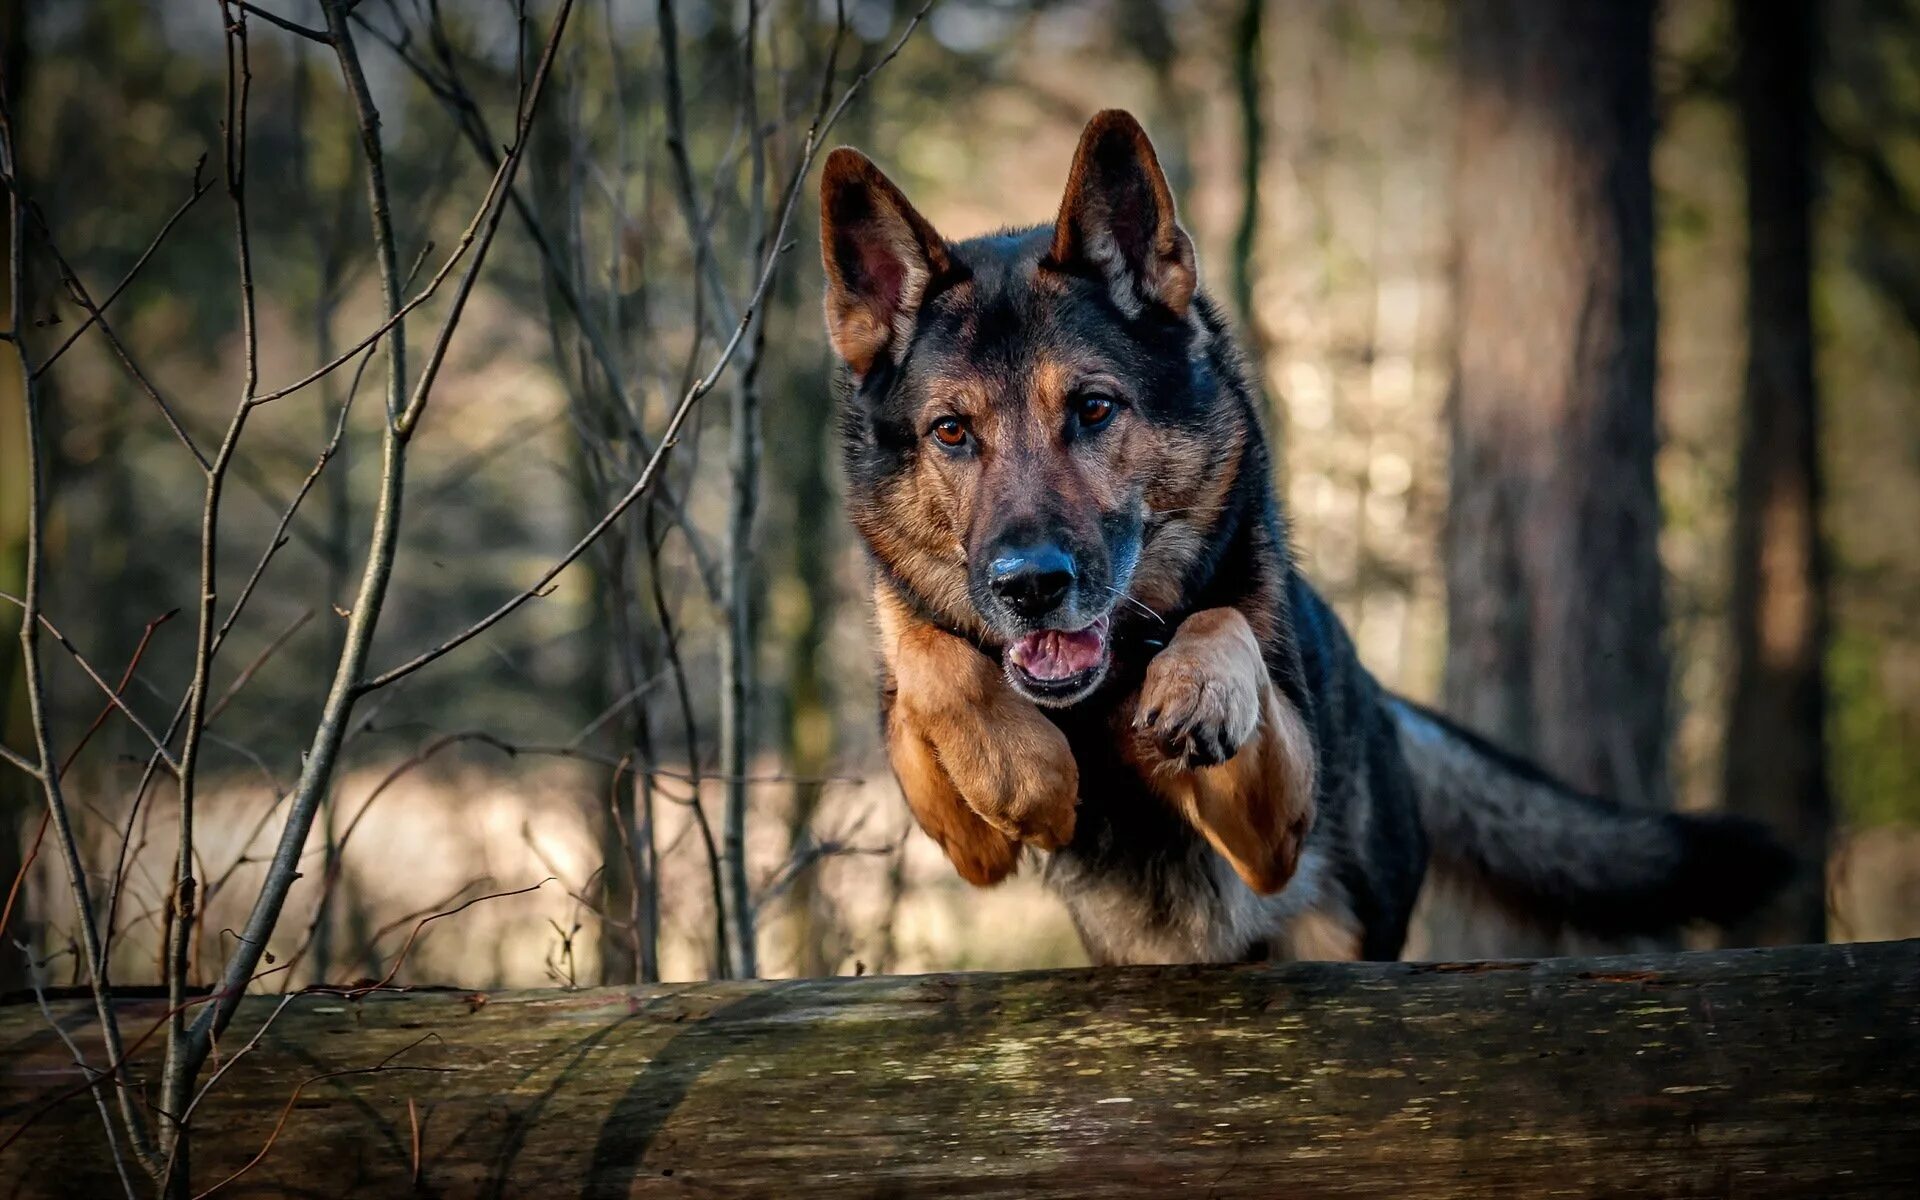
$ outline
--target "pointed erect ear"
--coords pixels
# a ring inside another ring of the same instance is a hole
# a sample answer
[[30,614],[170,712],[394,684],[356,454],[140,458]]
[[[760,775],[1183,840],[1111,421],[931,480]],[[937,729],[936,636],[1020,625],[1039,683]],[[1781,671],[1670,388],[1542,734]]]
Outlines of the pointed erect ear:
[[1049,255],[1050,264],[1065,270],[1095,269],[1106,278],[1116,304],[1128,315],[1137,315],[1145,305],[1156,304],[1184,318],[1198,283],[1192,242],[1177,223],[1173,197],[1146,133],[1131,115],[1118,109],[1098,112],[1084,131],[1073,163]]
[[904,353],[920,306],[930,284],[953,267],[945,243],[891,181],[860,152],[844,147],[834,150],[826,160],[821,183],[821,241],[826,280],[825,310],[829,336],[836,354],[858,374],[865,375],[884,353],[898,360]]

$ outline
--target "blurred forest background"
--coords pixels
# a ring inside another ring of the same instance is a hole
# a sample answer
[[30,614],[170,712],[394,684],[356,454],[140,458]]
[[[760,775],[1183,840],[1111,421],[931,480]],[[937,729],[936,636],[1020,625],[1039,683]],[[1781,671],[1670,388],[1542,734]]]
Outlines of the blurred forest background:
[[[1266,390],[1299,556],[1387,685],[1449,706],[1578,779],[1641,803],[1756,811],[1829,863],[1827,887],[1752,937],[1862,939],[1920,935],[1920,2],[1452,4],[1437,0],[941,0],[831,134],[868,151],[948,236],[1051,219],[1080,126],[1102,106],[1134,110],[1159,145],[1209,285],[1238,319]],[[270,955],[289,968],[262,987],[382,976],[419,918],[511,889],[426,927],[398,979],[480,986],[1071,964],[1081,956],[1067,921],[1029,873],[991,892],[968,891],[909,822],[879,752],[864,559],[841,515],[810,178],[761,311],[719,387],[697,407],[657,491],[517,613],[358,705]],[[526,588],[629,488],[675,403],[741,318],[836,37],[832,2],[712,5],[593,0],[573,12],[510,204],[413,446],[394,582],[371,657],[377,673],[446,638]],[[49,471],[45,613],[111,684],[137,659],[124,702],[161,731],[192,674],[204,476],[154,400],[210,455],[246,381],[232,209],[220,180],[226,53],[216,0],[34,0],[4,6],[5,84],[27,185],[48,230],[28,236],[24,317],[37,364],[88,322],[66,271],[98,302],[139,262],[133,282],[37,381]],[[196,975],[212,977],[254,897],[353,606],[379,482],[383,349],[254,412],[226,480],[217,590],[235,596],[285,533],[215,670],[198,796]],[[359,137],[332,50],[266,18],[322,27],[317,4],[263,0],[251,20],[247,184],[262,389],[277,389],[358,346],[384,318]],[[425,279],[457,242],[488,186],[551,6],[539,0],[363,0],[351,18],[382,127],[399,259]],[[178,807],[138,728],[110,712],[65,779],[120,982],[158,979]],[[76,938],[59,856],[47,850],[10,904],[0,989],[21,981],[15,938],[56,956]],[[26,518],[18,372],[0,376],[0,590],[20,594]],[[101,689],[53,645],[46,650],[57,752],[71,752],[102,710]],[[0,763],[0,885],[33,853],[44,804],[33,779]],[[915,6],[846,0],[843,78],[880,60]],[[23,755],[33,746],[16,642],[0,643],[0,734]],[[430,331],[451,284],[414,319]]]

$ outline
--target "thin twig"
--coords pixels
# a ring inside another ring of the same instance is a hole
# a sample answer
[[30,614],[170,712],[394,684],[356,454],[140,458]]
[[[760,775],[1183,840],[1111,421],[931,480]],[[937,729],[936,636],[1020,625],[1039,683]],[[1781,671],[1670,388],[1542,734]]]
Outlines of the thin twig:
[[[60,1091],[49,1097],[0,1141],[0,1155],[19,1141],[40,1119],[89,1088],[89,1082],[83,1082],[77,1086]],[[124,1055],[114,1056],[105,1073],[119,1079],[126,1062],[144,1046],[154,1035],[167,1026],[172,1014],[170,1009],[163,1013],[138,1037],[127,1047]],[[211,1000],[211,994],[195,997],[188,1002],[189,1007]],[[120,1084],[123,1096],[130,1091],[122,1078]],[[159,1167],[159,1159],[154,1159],[148,1166],[152,1169]]]
[[256,16],[286,31],[321,45],[331,47],[333,43],[330,35],[324,31],[311,28],[286,19],[245,0],[239,0],[239,7],[251,15]]
[[[9,335],[17,353],[27,466],[26,507],[27,540],[20,634],[22,668],[39,776],[53,831],[66,869],[94,1001],[108,1058],[115,1066],[124,1060],[119,1028],[108,991],[107,970],[89,884],[55,761],[47,689],[41,653],[41,602],[46,562],[44,531],[47,483],[41,406],[23,332],[23,315],[27,307],[25,287],[25,229],[27,206],[10,106],[0,93],[0,170],[8,192],[11,313]],[[145,1166],[155,1161],[146,1125],[127,1088],[117,1088],[121,1113],[135,1157]]]
[[283,509],[275,528],[253,570],[216,634],[214,648],[216,654],[253,595],[274,556],[287,544],[287,529],[317,481],[328,468],[343,442],[348,420],[365,370],[373,355],[373,348],[369,348],[362,357],[337,417],[332,437],[320,453],[296,492]]
[[266,645],[241,671],[210,709],[206,719],[209,725],[216,721],[236,696],[258,672],[314,615],[314,609],[306,609]]
[[876,846],[856,846],[844,840],[858,830],[859,822],[841,838],[814,841],[809,838],[805,847],[791,857],[762,887],[754,905],[756,916],[788,890],[807,871],[823,860],[835,857],[883,857],[897,852],[903,847],[908,836],[905,832],[892,843]]
[[[364,690],[360,685],[376,621],[383,607],[394,564],[404,476],[406,437],[391,418],[382,437],[383,473],[370,544],[333,679],[289,805],[288,816],[260,892],[221,976],[220,998],[195,1020],[188,1075],[203,1061],[213,1039],[231,1018],[246,980],[250,980],[296,877],[302,852],[322,797],[329,787],[352,708]],[[572,0],[562,0],[539,63],[521,105],[523,131],[531,124],[550,73],[552,61],[572,8]],[[529,141],[522,135],[503,161],[481,215],[493,214],[475,246],[476,264],[485,258],[497,228],[496,198],[511,181]],[[339,0],[327,0],[328,25],[346,76],[358,73],[358,57],[347,22],[349,9]],[[354,89],[365,151],[380,154],[378,119],[362,89]],[[399,354],[389,351],[389,412],[401,411],[395,400],[404,395],[405,377],[396,367]],[[389,315],[398,347],[400,313]],[[423,373],[422,400],[431,384],[430,373]]]
[[201,515],[199,582],[195,644],[178,776],[177,844],[172,896],[166,911],[164,978],[172,1011],[162,1069],[160,1112],[171,1115],[159,1127],[166,1174],[161,1187],[169,1197],[182,1193],[191,1166],[181,1117],[190,1102],[190,1089],[199,1065],[186,1023],[184,1004],[196,923],[195,824],[197,769],[205,737],[217,615],[218,535],[226,471],[235,457],[259,379],[259,330],[246,185],[251,64],[246,10],[220,0],[225,26],[226,79],[222,161],[224,181],[233,213],[243,361],[242,391],[213,461],[208,465]]
[[[9,889],[4,908],[0,910],[0,938],[4,935],[25,880],[41,849],[50,821],[50,813],[44,813],[28,852],[24,857]],[[178,610],[172,610],[148,622],[114,692],[114,700],[122,695],[131,682],[156,630],[175,615]],[[115,701],[111,700],[100,711],[69,753],[58,772],[64,777],[86,746],[115,710]]]
[[690,414],[724,374],[746,336],[777,272],[778,263],[793,243],[781,242],[789,225],[805,175],[809,171],[824,138],[865,83],[895,57],[933,5],[923,5],[886,52],[848,86],[825,119],[809,129],[803,152],[786,187],[780,216],[772,240],[777,243],[767,256],[746,310],[710,368],[683,396],[668,422],[660,442],[627,492],[563,555],[524,590],[460,632],[412,658],[360,684],[358,694],[370,693],[409,675],[480,635],[529,601],[547,593],[549,585],[650,489],[656,476],[675,445]]
[[[654,445],[637,420],[612,344],[581,298],[579,289],[551,236],[517,186],[509,186],[505,194],[539,256],[543,277],[573,318],[601,370],[603,381],[614,394],[615,410],[622,416],[624,433],[645,453],[650,453]],[[430,28],[433,44],[445,74],[437,75],[403,44],[357,13],[354,19],[399,58],[444,104],[482,163],[497,175],[501,167],[499,151],[479,105],[459,75],[450,43],[438,22],[438,9]],[[707,593],[717,601],[721,594],[718,572],[697,526],[665,483],[665,507],[685,536]],[[695,303],[697,324],[702,306]]]
[[622,755],[612,774],[608,790],[608,814],[620,844],[623,863],[627,866],[630,880],[627,930],[635,969],[641,976],[641,982],[653,982],[640,967],[647,958],[643,951],[642,938],[657,898],[657,891],[648,890],[653,878],[653,869],[640,858],[620,803],[621,789],[632,765],[632,753]]
[[[72,642],[43,613],[38,616],[38,623],[67,653],[108,699],[109,706],[120,711],[169,766],[177,772],[180,766],[165,748],[165,744],[125,702],[121,694],[124,690],[108,683]],[[0,590],[0,599],[26,611],[26,602],[24,598]],[[176,614],[174,610],[161,619],[167,619]]]
[[[706,286],[718,311],[714,314],[718,331],[738,322],[725,288],[711,236],[711,223],[701,207],[689,151],[676,10],[673,0],[659,0],[657,11],[666,102],[667,142],[680,206],[695,248],[694,275]],[[746,76],[753,76],[752,63],[746,66]],[[750,51],[752,39],[750,34],[746,41]]]
[[225,1075],[230,1070],[244,1057],[253,1050],[297,993],[287,993],[246,1044],[222,1063],[197,1093],[180,1119],[183,1124],[189,1121],[194,1111]]
[[41,769],[38,764],[0,743],[0,760],[15,767],[37,781],[41,776]]
[[178,222],[214,186],[211,179],[202,180],[202,174],[208,157],[203,152],[196,163],[189,197],[176,209],[150,241],[146,248],[114,287],[65,340],[34,367],[33,374],[36,378],[46,373],[119,297],[146,265]]
[[410,1180],[413,1187],[419,1190],[422,1168],[422,1129],[414,1097],[408,1096],[408,1109],[410,1129]]
[[96,305],[75,270],[60,252],[52,237],[50,228],[36,207],[34,217],[41,229],[43,245],[53,259],[72,298],[88,313],[89,323],[98,324],[103,335],[130,375],[160,411],[170,429],[206,472],[212,464],[187,431],[172,407],[137,363],[105,317],[102,306]]
[[448,1073],[452,1068],[391,1066],[392,1060],[437,1036],[429,1033],[388,1056],[375,1066],[322,1072],[301,1081],[290,1095],[266,1141],[254,1157],[241,1167],[217,1183],[194,1196],[192,1200],[203,1200],[229,1185],[253,1169],[268,1155],[307,1087],[326,1080],[396,1071],[431,1073]]
[[281,387],[263,392],[253,397],[253,406],[265,405],[300,391],[335,371],[400,327],[407,315],[431,298],[479,238],[481,224],[492,210],[506,177],[509,159],[503,159],[500,168],[474,217],[457,241],[449,257],[421,289],[371,331],[350,347],[314,370]]
[[375,983],[345,988],[318,986],[307,989],[309,993],[337,994],[351,999],[386,989],[391,983],[409,955],[420,934],[429,923],[456,915],[477,904],[490,900],[527,894],[538,890],[555,879],[549,877],[537,883],[523,888],[491,893],[472,898],[453,908],[433,913],[417,922],[386,973]]
[[104,1129],[112,1161],[128,1200],[135,1200],[136,1193],[121,1150],[113,1118],[104,1094],[103,1083],[108,1077],[106,1072],[97,1071],[88,1064],[82,1052],[53,1013],[46,1000],[41,976],[46,962],[36,960],[28,946],[16,940],[15,945],[26,959],[29,985],[45,1020],[69,1051],[76,1066],[86,1078]]

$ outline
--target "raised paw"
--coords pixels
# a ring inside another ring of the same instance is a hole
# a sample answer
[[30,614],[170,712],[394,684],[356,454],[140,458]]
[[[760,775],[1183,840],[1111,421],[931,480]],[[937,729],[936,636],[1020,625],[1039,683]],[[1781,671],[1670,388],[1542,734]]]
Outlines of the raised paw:
[[1317,749],[1303,714],[1270,680],[1261,647],[1247,619],[1234,609],[1218,608],[1190,614],[1166,648],[1150,662],[1133,710],[1129,757],[1153,790],[1182,813],[1253,891],[1265,895],[1284,888],[1296,870],[1315,812]]
[[1135,711],[1134,728],[1151,739],[1167,761],[1192,769],[1226,763],[1252,739],[1259,725],[1262,679],[1244,670],[1219,671],[1215,656],[1179,653],[1177,644],[1150,662]]

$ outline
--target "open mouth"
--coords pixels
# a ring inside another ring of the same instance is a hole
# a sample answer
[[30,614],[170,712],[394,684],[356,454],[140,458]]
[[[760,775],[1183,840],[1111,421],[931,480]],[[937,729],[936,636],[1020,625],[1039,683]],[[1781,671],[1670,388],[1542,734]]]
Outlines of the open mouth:
[[1026,634],[1008,645],[1005,655],[1007,671],[1014,685],[1037,701],[1064,705],[1082,697],[1101,681],[1110,662],[1109,617],[1102,616],[1086,627],[1072,631],[1048,629]]

